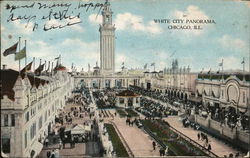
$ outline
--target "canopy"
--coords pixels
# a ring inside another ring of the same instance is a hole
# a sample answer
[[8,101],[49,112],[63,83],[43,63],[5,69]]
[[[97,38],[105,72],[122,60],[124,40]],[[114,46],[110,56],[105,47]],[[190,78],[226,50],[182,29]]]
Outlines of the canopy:
[[85,132],[84,126],[79,124],[77,125],[71,129],[71,134],[84,134]]

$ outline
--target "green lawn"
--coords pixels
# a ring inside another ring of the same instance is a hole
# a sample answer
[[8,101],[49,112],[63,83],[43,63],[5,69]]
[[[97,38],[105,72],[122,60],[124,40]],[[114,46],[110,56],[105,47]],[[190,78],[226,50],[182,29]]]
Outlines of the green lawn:
[[189,142],[188,142],[183,138],[179,136],[166,125],[167,124],[160,123],[160,120],[155,121],[149,120],[143,120],[142,123],[143,125],[156,135],[156,138],[162,141],[168,146],[170,151],[169,153],[172,153],[171,156],[206,156],[206,153],[205,153],[201,150],[193,145]]
[[116,109],[117,113],[121,116],[119,117],[126,117],[127,115],[127,113],[122,109]]
[[113,125],[109,124],[104,124],[104,125],[106,128],[111,140],[115,153],[116,151],[116,156],[119,157],[127,157],[129,156],[125,148],[118,135],[116,132],[115,127],[114,129]]
[[137,113],[132,109],[125,109],[125,110],[128,114],[129,116],[134,117],[138,117],[140,115]]

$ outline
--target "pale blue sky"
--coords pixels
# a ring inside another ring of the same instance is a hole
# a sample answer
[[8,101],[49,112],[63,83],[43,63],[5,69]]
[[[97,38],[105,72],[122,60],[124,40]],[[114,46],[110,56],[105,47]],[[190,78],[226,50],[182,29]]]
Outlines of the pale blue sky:
[[[211,68],[215,71],[219,70],[218,63],[224,58],[224,69],[242,69],[241,58],[246,57],[246,69],[249,70],[249,34],[250,4],[245,2],[220,0],[137,0],[113,0],[110,1],[113,12],[113,22],[116,27],[116,70],[120,70],[121,64],[124,60],[126,67],[130,68],[143,67],[143,64],[155,62],[157,71],[170,66],[173,58],[178,58],[180,66],[190,66],[192,71],[200,71],[203,67],[206,71]],[[96,18],[99,8],[93,9],[91,8],[86,12],[83,7],[81,10],[73,9],[78,6],[79,1],[56,1],[55,4],[70,3],[70,12],[81,13],[81,23],[61,29],[56,29],[49,31],[41,30],[45,22],[38,19],[45,15],[48,15],[50,9],[37,9],[39,1],[37,1],[32,9],[16,9],[12,11],[15,15],[37,15],[36,20],[32,20],[26,29],[24,21],[6,22],[11,12],[5,9],[6,4],[14,5],[19,5],[32,4],[32,2],[16,2],[6,1],[1,3],[1,53],[7,48],[18,41],[18,37],[22,37],[21,47],[23,47],[25,38],[27,42],[28,63],[34,57],[36,57],[36,67],[39,59],[53,61],[60,53],[62,57],[62,63],[70,69],[72,61],[76,65],[79,71],[83,67],[86,72],[88,63],[93,67],[99,59],[99,25],[100,15]],[[203,31],[191,30],[172,30],[168,29],[169,24],[154,24],[153,19],[180,19],[211,19],[215,20],[216,24],[202,25]],[[2,57],[2,64],[7,64],[10,68],[18,69],[18,62],[15,62],[13,54],[6,57]],[[86,1],[80,1],[81,4],[90,3],[104,3],[104,1]],[[53,19],[47,22],[48,25],[58,23],[65,23],[65,21],[59,22]],[[32,32],[32,27],[35,21],[38,23],[38,29]],[[41,3],[53,4],[53,2],[41,1]],[[24,65],[24,60],[22,60],[22,68]],[[53,10],[59,12],[59,8]],[[66,8],[60,8],[61,11]]]

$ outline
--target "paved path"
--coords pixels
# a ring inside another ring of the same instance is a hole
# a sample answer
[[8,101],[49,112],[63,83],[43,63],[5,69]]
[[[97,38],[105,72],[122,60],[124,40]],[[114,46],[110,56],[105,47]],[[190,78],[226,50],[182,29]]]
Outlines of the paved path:
[[140,129],[136,126],[130,127],[125,123],[125,118],[114,117],[116,118],[112,121],[115,123],[119,130],[122,135],[126,141],[128,145],[132,151],[135,157],[146,157],[155,156],[159,156],[159,148],[157,147],[155,151],[153,150],[152,143],[153,140],[146,134]]
[[[204,145],[203,141],[199,140],[198,141],[197,135],[199,131],[192,128],[184,128],[181,121],[180,121],[178,116],[171,116],[165,119],[170,125],[179,131],[193,140],[201,145]],[[231,147],[226,144],[225,144],[217,139],[208,135],[208,139],[210,144],[211,144],[212,149],[211,151],[215,153],[217,155],[221,157],[224,157],[224,155],[228,155],[227,156],[231,153],[233,153],[235,155],[238,151],[235,149]]]

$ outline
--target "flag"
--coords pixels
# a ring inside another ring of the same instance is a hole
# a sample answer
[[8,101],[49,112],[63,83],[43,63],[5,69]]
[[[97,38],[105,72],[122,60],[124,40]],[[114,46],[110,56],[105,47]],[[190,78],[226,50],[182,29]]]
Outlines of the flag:
[[[204,69],[203,67],[200,73],[203,73]],[[185,66],[184,69],[185,71]]]
[[47,73],[49,71],[50,67],[50,60],[48,66],[48,67],[46,71]]
[[147,64],[145,64],[144,67],[145,70],[147,68]]
[[124,62],[122,62],[122,65],[124,65]]
[[222,62],[218,64],[220,65],[218,66],[223,66],[223,62]]
[[244,57],[241,63],[242,64],[246,63],[245,62]]
[[21,74],[25,73],[26,72],[31,70],[33,61],[31,62],[27,65],[21,70]]
[[3,56],[6,56],[11,54],[15,54],[16,52],[17,47],[18,43],[17,41],[17,43],[7,49],[3,52]]
[[54,59],[55,60],[57,60],[61,57],[59,56]]
[[15,54],[15,60],[19,60],[25,58],[26,56],[26,48],[25,46],[22,50]]
[[152,63],[151,66],[155,66],[155,63]]
[[41,75],[42,70],[43,72],[44,66],[46,64],[43,64],[39,66],[35,71],[35,75]]
[[211,71],[211,67],[210,70],[209,69],[208,73],[209,75]]

